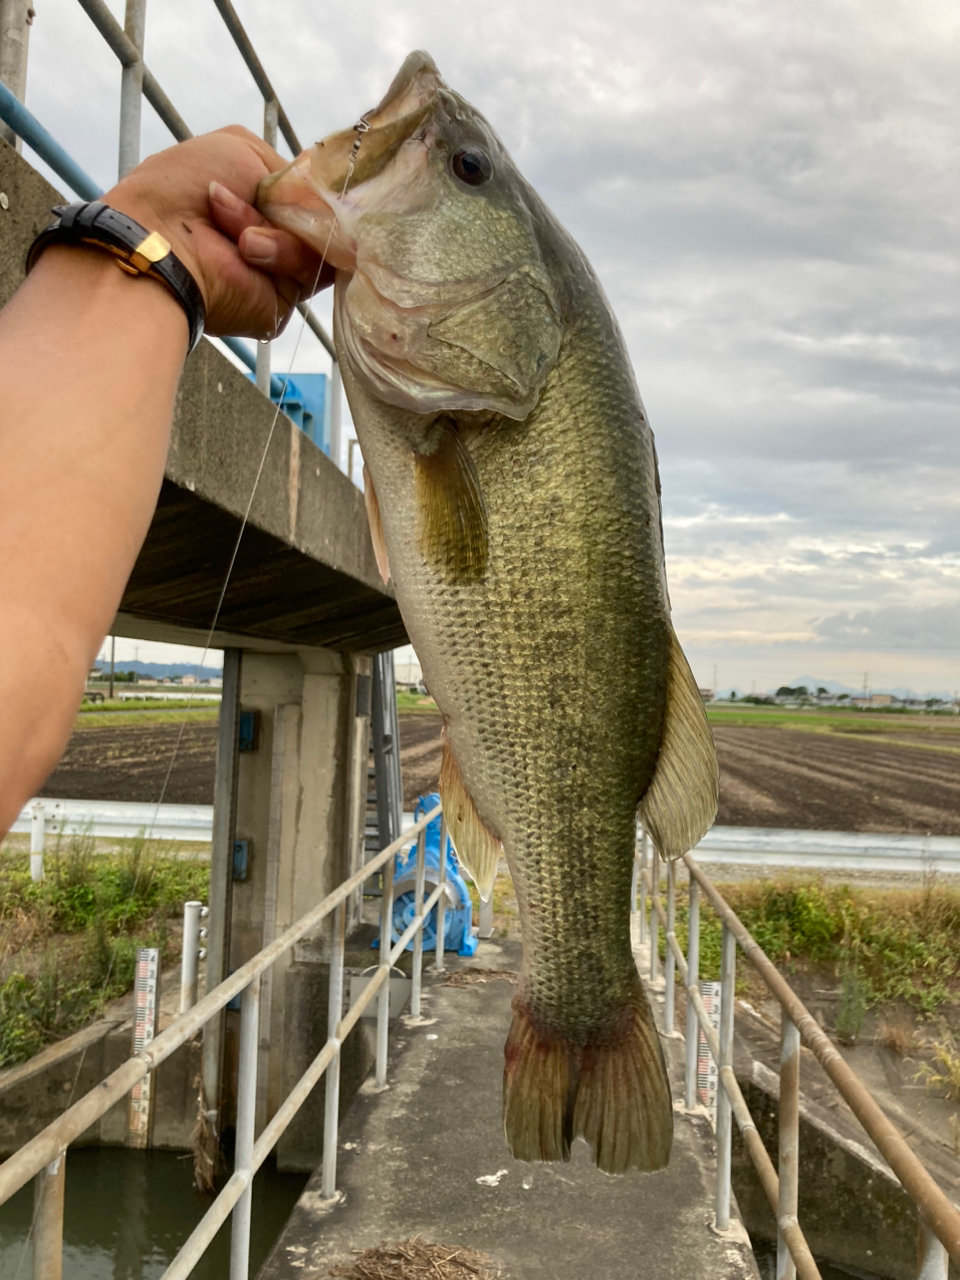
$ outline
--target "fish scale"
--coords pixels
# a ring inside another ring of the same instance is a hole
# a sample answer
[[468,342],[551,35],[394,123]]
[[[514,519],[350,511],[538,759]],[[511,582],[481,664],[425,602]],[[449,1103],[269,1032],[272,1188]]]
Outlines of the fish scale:
[[441,788],[445,814],[459,857],[487,896],[503,850],[515,883],[523,937],[523,965],[505,1050],[504,1127],[513,1154],[524,1159],[567,1159],[573,1138],[584,1136],[606,1172],[661,1168],[670,1154],[672,1107],[659,1039],[633,958],[628,918],[637,811],[664,855],[677,856],[698,841],[716,812],[716,762],[699,695],[672,630],[665,583],[656,454],[620,330],[584,256],[516,170],[485,120],[444,84],[428,55],[414,54],[369,119],[356,170],[364,176],[341,204],[334,195],[352,134],[333,135],[263,184],[259,205],[270,219],[316,244],[325,236],[337,269],[334,330],[342,376],[365,460],[366,496],[378,562],[394,581],[399,607],[445,725]]

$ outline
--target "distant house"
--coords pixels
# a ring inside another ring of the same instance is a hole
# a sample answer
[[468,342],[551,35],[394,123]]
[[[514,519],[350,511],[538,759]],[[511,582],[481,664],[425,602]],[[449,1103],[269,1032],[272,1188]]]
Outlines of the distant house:
[[179,678],[182,685],[198,685],[198,679],[196,675],[190,674],[186,674]]
[[870,694],[869,705],[874,707],[889,706],[893,705],[894,700],[891,694],[877,693]]
[[714,699],[714,691],[709,688],[700,687],[699,692],[701,698],[704,703],[711,703]]

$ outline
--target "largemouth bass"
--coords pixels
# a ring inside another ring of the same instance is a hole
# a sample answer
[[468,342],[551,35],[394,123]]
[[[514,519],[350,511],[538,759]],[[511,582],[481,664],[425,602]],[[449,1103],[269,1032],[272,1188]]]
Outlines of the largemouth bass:
[[527,1160],[567,1160],[573,1138],[583,1136],[605,1172],[659,1168],[669,1160],[673,1111],[660,1042],[630,948],[629,901],[637,812],[663,855],[675,858],[697,843],[715,817],[718,776],[713,746],[698,690],[672,629],[665,580],[657,464],[652,436],[618,325],[582,253],[521,176],[484,118],[444,83],[428,54],[410,55],[381,104],[355,127],[326,138],[262,184],[257,204],[270,221],[301,236],[336,266],[335,336],[342,375],[364,457],[369,521],[383,577],[392,575],[402,615],[444,722],[441,801],[456,851],[486,899],[503,851],[512,873],[523,927],[523,970],[505,1051],[503,1126],[514,1156]]

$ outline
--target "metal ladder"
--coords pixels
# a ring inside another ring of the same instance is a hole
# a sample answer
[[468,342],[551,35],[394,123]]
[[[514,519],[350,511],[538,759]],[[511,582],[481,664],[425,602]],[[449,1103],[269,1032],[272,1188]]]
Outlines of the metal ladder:
[[400,746],[393,652],[377,654],[374,660],[372,700],[372,732],[371,759],[368,765],[368,783],[365,834],[365,859],[369,860],[400,836],[402,815],[402,788],[400,758]]

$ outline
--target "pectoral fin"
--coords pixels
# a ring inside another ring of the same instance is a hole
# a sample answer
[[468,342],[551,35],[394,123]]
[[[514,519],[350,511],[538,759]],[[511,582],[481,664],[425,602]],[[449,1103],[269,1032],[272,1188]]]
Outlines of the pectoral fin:
[[666,714],[661,747],[654,776],[639,805],[641,822],[664,858],[677,858],[695,846],[713,823],[717,811],[719,774],[713,740],[697,685],[677,639],[671,628]]
[[417,531],[419,549],[425,561],[448,582],[457,583],[480,580],[485,572],[487,559],[487,515],[475,464],[454,423],[450,422],[442,428],[437,449],[431,454],[418,453],[416,457]]
[[490,900],[498,869],[502,846],[500,840],[492,835],[478,814],[474,802],[463,781],[456,761],[448,744],[444,739],[440,777],[440,789],[444,814],[448,831],[459,859],[477,886],[481,899],[485,902]]
[[364,498],[371,538],[378,568],[384,583],[388,582],[390,575],[388,555],[383,532],[379,501],[367,466],[365,463],[363,468],[364,488]]

